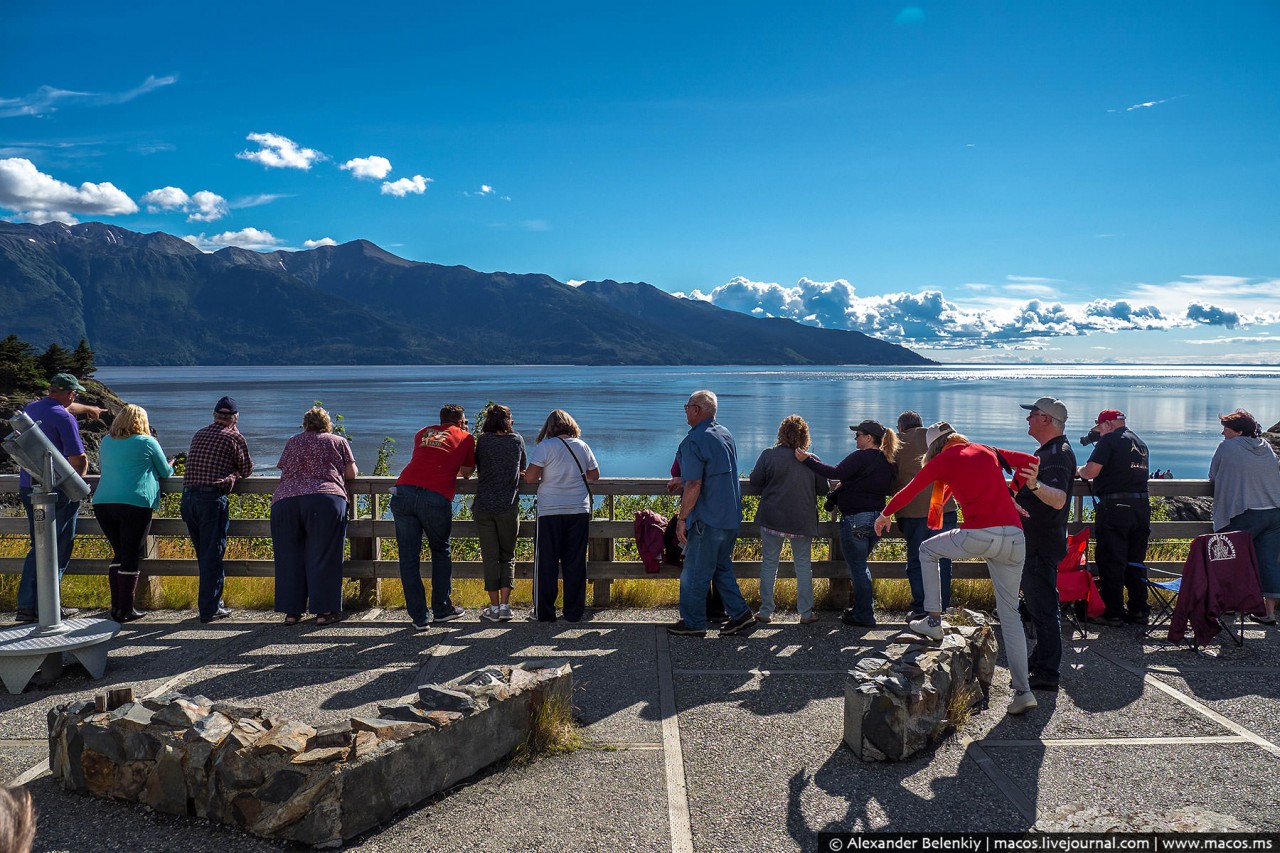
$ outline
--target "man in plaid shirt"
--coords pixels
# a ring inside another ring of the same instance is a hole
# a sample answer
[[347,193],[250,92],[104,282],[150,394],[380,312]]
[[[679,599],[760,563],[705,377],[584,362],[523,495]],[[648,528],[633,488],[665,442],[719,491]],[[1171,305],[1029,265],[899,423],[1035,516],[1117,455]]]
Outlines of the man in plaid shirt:
[[223,562],[229,524],[228,497],[238,478],[251,475],[253,464],[244,437],[237,429],[238,407],[234,398],[223,396],[214,407],[214,423],[194,433],[187,457],[181,503],[181,516],[186,523],[196,553],[199,569],[198,607],[200,622],[205,623],[228,617],[231,613],[222,604],[222,595],[225,577]]

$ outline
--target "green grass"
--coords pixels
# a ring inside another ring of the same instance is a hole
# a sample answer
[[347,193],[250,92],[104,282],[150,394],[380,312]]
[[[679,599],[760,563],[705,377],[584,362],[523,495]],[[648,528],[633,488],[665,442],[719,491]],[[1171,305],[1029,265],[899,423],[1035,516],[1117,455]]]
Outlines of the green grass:
[[[678,579],[626,579],[612,581],[610,593],[612,607],[645,609],[676,606],[679,595]],[[228,578],[224,598],[230,608],[273,610],[274,584],[271,578]],[[66,606],[84,608],[106,607],[110,601],[105,577],[69,575],[62,581],[62,599]],[[194,609],[199,585],[195,577],[168,577],[161,579],[157,596],[142,606],[167,609]],[[613,517],[626,520],[642,509],[651,509],[669,517],[678,509],[676,496],[616,496],[613,500]],[[952,604],[993,612],[995,599],[989,580],[954,580],[952,590]],[[904,579],[875,579],[872,586],[877,608],[889,611],[906,611],[911,603],[910,587]],[[458,579],[454,581],[452,596],[458,605],[471,610],[487,606],[489,599],[480,579]],[[229,541],[227,558],[269,560],[272,556],[270,538],[236,538]],[[229,507],[234,518],[269,518],[270,498],[265,495],[232,495]],[[1152,541],[1147,553],[1149,561],[1185,561],[1189,548],[1189,540]],[[179,536],[159,538],[157,557],[193,560],[194,553],[188,540]],[[109,546],[101,537],[77,536],[73,556],[83,558],[109,558]],[[380,604],[391,609],[405,606],[400,581],[387,579],[380,582]],[[875,560],[905,560],[905,543],[901,540],[880,541],[872,555]],[[794,610],[796,602],[795,580],[778,579],[774,599],[780,609]],[[453,558],[462,561],[480,560],[478,539],[454,538]],[[837,609],[829,580],[814,580],[815,607],[824,610]],[[17,575],[1,575],[0,580],[0,609],[13,609],[16,598]],[[0,536],[0,556],[23,556],[29,544],[26,536]],[[734,551],[735,560],[760,560],[760,540],[740,539]],[[532,582],[518,579],[510,600],[515,607],[532,606]],[[639,561],[634,538],[615,539],[616,560]],[[532,533],[534,503],[526,496],[521,504],[522,534]],[[164,495],[158,517],[178,517],[179,494]],[[739,584],[749,604],[759,606],[759,581],[743,580]],[[358,605],[358,581],[344,581],[344,602],[349,609]],[[830,559],[830,539],[814,539],[813,560]],[[379,559],[397,561],[398,551],[394,538],[384,538]],[[533,560],[532,538],[517,541],[516,560]],[[753,519],[759,498],[743,497],[744,516]],[[594,513],[595,518],[610,518],[607,500],[601,500]],[[462,500],[458,519],[471,519],[470,499]],[[1166,520],[1157,504],[1152,520]],[[789,543],[784,546],[783,560],[791,559]],[[1092,512],[1086,502],[1085,521],[1092,521]],[[369,507],[361,503],[361,515],[367,518]],[[821,518],[831,517],[819,509]]]

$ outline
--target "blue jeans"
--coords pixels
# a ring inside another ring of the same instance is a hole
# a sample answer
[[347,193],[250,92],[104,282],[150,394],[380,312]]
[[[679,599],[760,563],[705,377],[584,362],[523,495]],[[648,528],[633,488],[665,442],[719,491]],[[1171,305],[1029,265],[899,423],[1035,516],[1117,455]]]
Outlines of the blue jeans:
[[699,519],[688,529],[684,564],[681,576],[679,609],[681,618],[689,627],[701,630],[707,628],[706,601],[709,587],[713,581],[724,602],[726,611],[731,619],[739,619],[750,610],[742,595],[732,565],[732,553],[738,534],[738,528],[727,529],[710,527]]
[[1273,508],[1260,510],[1249,509],[1233,517],[1222,532],[1243,531],[1250,533],[1255,549],[1263,595],[1268,598],[1280,598],[1280,509]]
[[211,486],[184,487],[180,504],[180,514],[186,525],[196,553],[199,573],[198,608],[200,617],[207,619],[212,617],[222,605],[222,596],[225,579],[223,560],[226,548],[229,515],[227,495],[218,488]]
[[[944,513],[941,531],[930,530],[927,526],[927,517],[909,518],[898,517],[897,522],[906,542],[906,574],[912,593],[912,612],[919,613],[924,612],[924,590],[920,557],[920,546],[924,541],[937,533],[955,529],[958,524],[957,512]],[[948,609],[950,600],[952,564],[950,559],[942,559],[940,563],[940,573],[942,600],[942,609]]]
[[840,541],[851,578],[854,598],[852,613],[854,620],[869,623],[874,622],[872,583],[867,563],[871,552],[879,540],[874,531],[874,522],[879,512],[863,512],[841,517],[840,524]]
[[[19,496],[27,515],[32,546],[25,559],[19,585],[16,609],[35,613],[38,606],[36,560],[34,547],[35,529],[31,487],[19,487]],[[59,491],[57,495],[54,513],[57,549],[57,567],[59,582],[70,561],[80,502],[71,502]]]
[[[761,605],[758,613],[765,617],[771,617],[775,611],[774,592],[780,557],[785,538],[761,530],[762,562],[760,580]],[[795,536],[790,539],[797,582],[797,610],[802,617],[812,617],[813,597],[811,554],[812,536]]]
[[453,509],[451,500],[432,490],[410,485],[398,485],[389,505],[394,518],[399,555],[399,566],[408,615],[416,624],[427,620],[427,605],[421,574],[421,549],[424,533],[431,553],[431,612],[438,617],[452,613],[451,587],[452,571],[450,539]]

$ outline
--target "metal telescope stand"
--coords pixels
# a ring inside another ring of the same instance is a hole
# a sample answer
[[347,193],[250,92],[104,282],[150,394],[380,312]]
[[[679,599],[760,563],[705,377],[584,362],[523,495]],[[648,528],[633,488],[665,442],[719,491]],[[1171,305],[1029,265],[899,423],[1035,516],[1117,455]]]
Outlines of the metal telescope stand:
[[109,619],[76,618],[62,621],[61,613],[56,532],[54,519],[58,493],[54,486],[52,451],[44,451],[42,471],[32,471],[33,489],[31,496],[35,531],[34,544],[37,573],[38,624],[20,626],[0,631],[0,680],[11,695],[21,693],[39,669],[45,684],[62,673],[63,652],[71,652],[93,679],[101,678],[105,670],[107,655],[106,643],[118,633],[121,625]]

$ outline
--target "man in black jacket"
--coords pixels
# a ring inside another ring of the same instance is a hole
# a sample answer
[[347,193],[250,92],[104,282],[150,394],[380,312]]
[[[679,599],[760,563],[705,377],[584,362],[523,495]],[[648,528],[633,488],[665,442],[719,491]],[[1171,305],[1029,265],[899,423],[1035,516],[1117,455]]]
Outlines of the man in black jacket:
[[[1098,414],[1097,429],[1100,435],[1088,462],[1079,471],[1080,478],[1093,481],[1093,494],[1097,502],[1095,526],[1096,558],[1100,576],[1100,590],[1106,609],[1095,621],[1111,627],[1120,627],[1126,622],[1146,624],[1149,613],[1147,598],[1145,558],[1150,533],[1149,474],[1149,451],[1141,438],[1126,426],[1126,415],[1119,410],[1109,409]],[[1127,612],[1125,604],[1125,590],[1129,593]]]

